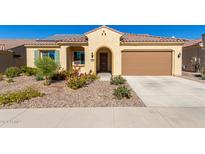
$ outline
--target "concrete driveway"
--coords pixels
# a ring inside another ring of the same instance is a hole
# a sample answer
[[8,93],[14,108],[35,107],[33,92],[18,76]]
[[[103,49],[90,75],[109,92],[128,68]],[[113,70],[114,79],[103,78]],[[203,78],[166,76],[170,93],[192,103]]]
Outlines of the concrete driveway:
[[205,84],[194,81],[189,80],[180,78],[179,77],[163,76],[127,76],[126,78],[128,82],[133,89],[148,107],[156,107],[154,106],[163,107],[205,107]]

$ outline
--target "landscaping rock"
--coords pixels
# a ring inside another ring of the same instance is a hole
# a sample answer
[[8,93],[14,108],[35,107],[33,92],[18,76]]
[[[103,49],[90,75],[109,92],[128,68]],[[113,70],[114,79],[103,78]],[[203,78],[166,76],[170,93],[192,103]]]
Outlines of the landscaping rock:
[[[44,86],[42,81],[36,81],[34,77],[30,77],[20,76],[22,77],[13,78],[15,82],[10,84],[5,81],[0,81],[0,94],[6,92],[19,90],[31,86],[37,88],[43,93],[45,93],[45,96],[41,97],[34,98],[23,102],[19,104],[14,104],[10,106],[5,106],[0,108],[41,108],[74,107],[122,107],[133,106],[138,107],[145,106],[141,100],[133,90],[132,92],[132,96],[129,100],[125,98],[121,100],[117,100],[113,94],[113,90],[118,86],[112,85],[111,86],[109,81],[100,81],[98,80],[90,84],[85,87],[75,90],[71,89],[66,86],[66,81],[61,81],[53,83],[49,86]],[[128,84],[127,86],[130,88]]]

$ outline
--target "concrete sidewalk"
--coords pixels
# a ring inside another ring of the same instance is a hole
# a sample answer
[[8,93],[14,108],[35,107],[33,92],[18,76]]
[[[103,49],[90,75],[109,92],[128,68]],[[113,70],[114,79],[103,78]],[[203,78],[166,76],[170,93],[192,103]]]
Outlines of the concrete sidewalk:
[[32,109],[10,109],[0,110],[0,127],[21,127],[28,128],[39,127],[43,128],[47,127],[51,128],[60,127],[66,128],[75,127],[79,128],[104,127],[112,128],[113,127],[121,127],[125,128],[134,127],[205,127],[205,108],[179,108],[153,107],[115,107],[111,108],[67,108]]

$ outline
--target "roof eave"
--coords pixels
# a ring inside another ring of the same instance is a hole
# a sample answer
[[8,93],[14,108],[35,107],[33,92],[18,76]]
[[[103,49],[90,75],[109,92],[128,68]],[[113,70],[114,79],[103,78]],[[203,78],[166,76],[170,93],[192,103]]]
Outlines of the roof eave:
[[131,51],[173,51],[173,49],[126,49],[122,50],[122,52]]
[[56,44],[60,45],[64,45],[75,44],[88,45],[88,42],[59,42]]
[[121,41],[121,45],[139,45],[143,44],[147,45],[151,44],[154,45],[152,44],[157,45],[155,44],[159,45],[162,44],[175,45],[182,45],[185,43],[183,42],[125,42]]
[[59,45],[47,45],[33,44],[28,44],[30,45],[26,45],[24,46],[28,48],[31,47],[29,48],[34,47],[59,47]]

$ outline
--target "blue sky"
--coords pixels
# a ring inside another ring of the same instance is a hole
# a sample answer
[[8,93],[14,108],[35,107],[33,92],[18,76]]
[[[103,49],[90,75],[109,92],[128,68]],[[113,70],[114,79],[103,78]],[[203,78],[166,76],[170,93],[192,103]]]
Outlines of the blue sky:
[[[100,25],[24,25],[1,25],[0,28],[0,38],[39,38],[37,39],[45,38],[51,35],[56,34],[82,34],[90,30],[99,26]],[[149,34],[159,36],[170,37],[174,36],[178,38],[196,39],[201,37],[201,34],[205,33],[205,25],[199,25],[201,26],[195,25],[106,25],[123,32],[131,33],[144,34]]]

